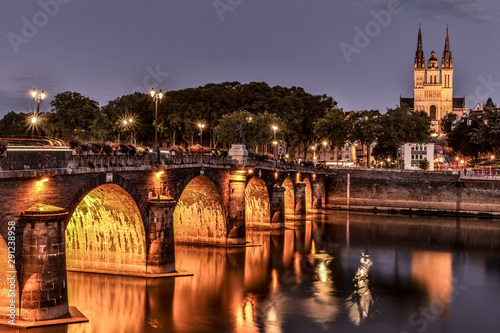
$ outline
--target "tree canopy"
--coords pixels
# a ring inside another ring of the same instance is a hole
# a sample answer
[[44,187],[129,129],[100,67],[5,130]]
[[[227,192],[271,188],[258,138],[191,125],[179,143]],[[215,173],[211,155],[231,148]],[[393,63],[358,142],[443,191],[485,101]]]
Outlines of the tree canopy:
[[62,93],[57,94],[51,102],[51,110],[47,115],[47,119],[45,128],[49,135],[55,137],[65,139],[70,139],[76,136],[86,139],[95,139],[102,134],[100,130],[101,116],[98,103],[95,101],[76,92],[67,91]]

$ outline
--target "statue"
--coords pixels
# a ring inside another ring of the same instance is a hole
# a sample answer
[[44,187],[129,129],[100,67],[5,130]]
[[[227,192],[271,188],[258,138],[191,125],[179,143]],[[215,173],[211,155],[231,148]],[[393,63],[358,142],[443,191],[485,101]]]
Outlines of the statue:
[[238,122],[236,126],[237,135],[236,136],[236,144],[245,144],[244,135],[243,131],[242,130],[242,124],[241,120],[238,120]]

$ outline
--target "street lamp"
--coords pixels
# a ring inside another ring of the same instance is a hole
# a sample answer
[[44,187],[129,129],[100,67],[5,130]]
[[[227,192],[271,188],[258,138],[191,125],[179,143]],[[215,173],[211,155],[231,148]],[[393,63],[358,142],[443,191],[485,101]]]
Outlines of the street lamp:
[[199,123],[198,126],[200,130],[200,146],[202,146],[202,140],[203,130],[205,126],[205,124],[203,124]]
[[326,167],[326,154],[327,142],[325,141],[323,142],[324,148],[324,163]]
[[272,128],[274,132],[274,137],[273,141],[274,147],[274,157],[276,160],[276,149],[277,145],[276,138],[276,132],[278,129],[279,128],[275,125],[273,125]]
[[163,94],[162,89],[158,92],[156,92],[153,87],[150,91],[150,94],[153,99],[155,103],[155,140],[154,149],[157,153],[157,158],[159,164],[160,162],[160,151],[158,143],[158,102],[162,100]]
[[31,92],[32,97],[34,102],[37,103],[37,111],[36,116],[38,116],[39,112],[39,108],[41,103],[43,103],[46,96],[45,92],[42,89],[42,92],[40,93],[35,89],[34,88]]

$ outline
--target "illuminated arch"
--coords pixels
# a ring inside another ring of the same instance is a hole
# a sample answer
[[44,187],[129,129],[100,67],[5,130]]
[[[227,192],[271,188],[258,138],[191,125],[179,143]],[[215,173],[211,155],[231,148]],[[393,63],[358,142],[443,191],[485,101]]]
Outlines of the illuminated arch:
[[307,209],[305,210],[309,212],[312,208],[312,187],[310,182],[308,178],[306,176],[303,181],[306,185],[305,190],[306,208]]
[[89,192],[80,202],[76,208],[66,228],[66,247],[67,269],[72,270],[126,272],[146,272],[146,241],[144,224],[139,210],[136,203],[129,193],[119,186],[114,184],[106,184],[97,187]]
[[265,181],[261,177],[253,176],[246,186],[245,191],[245,220],[248,225],[259,225],[265,224],[269,225],[271,221],[270,212],[270,201],[268,192]]
[[[17,277],[16,273],[13,280],[6,279],[11,275],[6,273],[14,270],[10,267],[9,260],[9,250],[4,238],[0,236],[0,272],[3,272],[2,277],[0,280],[0,317],[7,317],[10,312],[9,307],[11,300],[15,300],[15,307],[14,312],[17,318],[19,314],[19,289]],[[9,292],[13,289],[13,293]]]
[[282,185],[285,189],[285,216],[288,217],[294,217],[295,215],[295,198],[294,185],[291,179],[289,177],[284,180]]
[[174,237],[176,242],[207,243],[226,244],[227,231],[221,197],[214,183],[207,176],[199,176],[195,178],[186,186],[181,195],[174,211]]

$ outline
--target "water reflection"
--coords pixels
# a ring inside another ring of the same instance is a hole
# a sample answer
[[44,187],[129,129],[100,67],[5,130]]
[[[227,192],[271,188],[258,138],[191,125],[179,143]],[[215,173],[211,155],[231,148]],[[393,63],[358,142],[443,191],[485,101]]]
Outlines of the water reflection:
[[[329,331],[410,332],[425,328],[426,332],[498,332],[500,325],[495,320],[500,303],[500,223],[482,220],[463,220],[379,215],[330,213],[302,221],[296,230],[248,231],[247,240],[261,247],[233,248],[200,247],[183,245],[176,246],[177,265],[193,273],[193,277],[153,280],[74,273],[68,275],[70,302],[90,318],[90,323],[69,326],[68,332],[321,332]],[[426,320],[420,309],[432,309],[438,299],[446,308],[433,313],[433,320]],[[457,283],[471,287],[457,292]]]
[[354,290],[346,301],[346,306],[348,310],[349,318],[354,325],[358,326],[371,316],[375,309],[374,305],[375,303],[370,288],[369,276],[370,268],[373,264],[368,254],[362,252],[360,260],[361,264],[356,273],[353,280],[354,282]]

